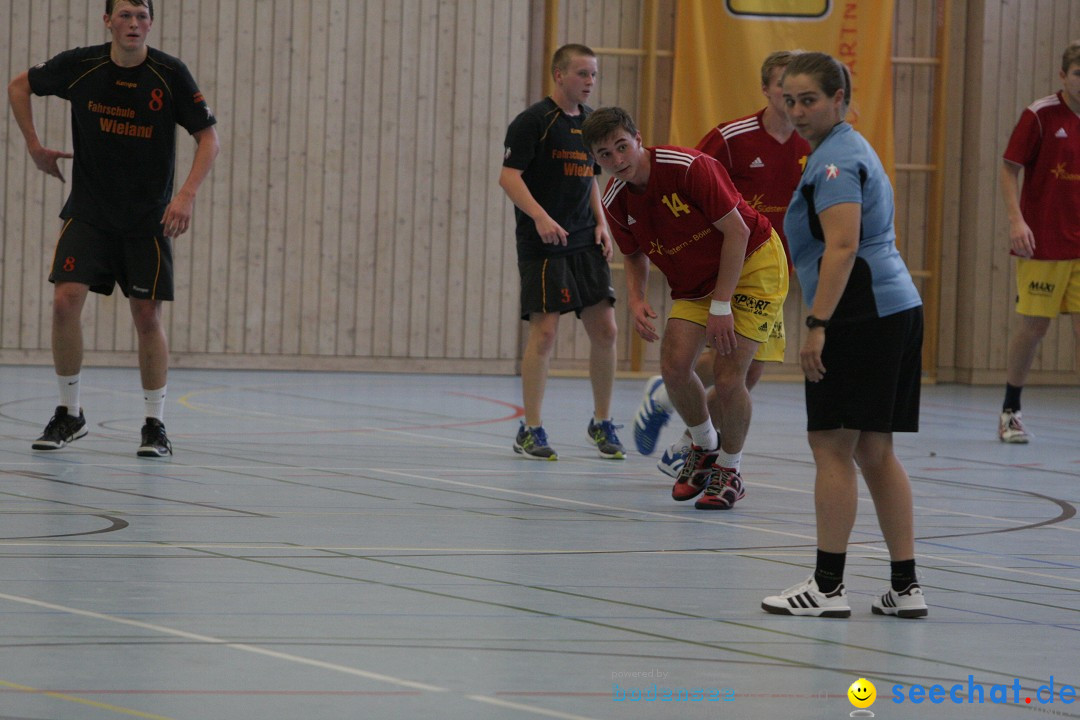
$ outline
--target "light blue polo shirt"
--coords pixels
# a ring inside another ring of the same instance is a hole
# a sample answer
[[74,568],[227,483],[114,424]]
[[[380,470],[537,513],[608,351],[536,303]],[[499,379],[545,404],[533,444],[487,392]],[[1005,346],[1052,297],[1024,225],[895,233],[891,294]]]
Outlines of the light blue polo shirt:
[[840,122],[811,154],[786,214],[784,225],[791,255],[807,305],[812,306],[817,288],[820,263],[826,246],[818,215],[827,208],[842,203],[857,203],[861,205],[861,222],[859,246],[855,263],[841,300],[831,318],[831,322],[839,322],[884,317],[921,305],[921,299],[896,245],[893,192],[888,176],[872,147],[849,123]]

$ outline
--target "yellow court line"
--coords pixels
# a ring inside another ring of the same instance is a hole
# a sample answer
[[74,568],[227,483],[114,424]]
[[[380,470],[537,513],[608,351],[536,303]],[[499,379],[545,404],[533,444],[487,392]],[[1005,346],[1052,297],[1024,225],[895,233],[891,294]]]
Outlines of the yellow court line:
[[175,720],[164,716],[152,714],[73,696],[55,692],[43,690],[0,680],[0,686],[32,694],[43,695],[74,703],[111,711],[124,715],[152,720]]

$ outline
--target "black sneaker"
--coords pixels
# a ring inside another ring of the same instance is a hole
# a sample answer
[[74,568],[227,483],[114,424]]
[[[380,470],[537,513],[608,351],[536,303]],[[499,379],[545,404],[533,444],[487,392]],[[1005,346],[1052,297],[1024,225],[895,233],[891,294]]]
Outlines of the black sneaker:
[[514,451],[528,459],[554,461],[558,460],[558,454],[550,447],[544,427],[527,428],[522,420],[513,445]]
[[172,449],[166,433],[164,424],[155,418],[147,418],[141,432],[142,442],[137,452],[139,457],[163,457],[172,455]]
[[70,416],[67,406],[58,406],[53,417],[51,418],[40,437],[32,443],[32,448],[36,450],[56,450],[86,435],[88,431],[83,411],[81,409],[78,417]]
[[615,431],[623,426],[614,424],[610,419],[595,423],[591,418],[587,428],[588,437],[597,447],[601,456],[606,459],[625,459],[625,451]]

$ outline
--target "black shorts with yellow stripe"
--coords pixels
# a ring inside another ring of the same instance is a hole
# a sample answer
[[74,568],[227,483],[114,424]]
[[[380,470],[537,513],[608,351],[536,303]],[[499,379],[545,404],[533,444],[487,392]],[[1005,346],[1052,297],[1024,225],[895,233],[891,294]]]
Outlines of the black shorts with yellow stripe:
[[612,286],[610,268],[598,245],[564,255],[538,259],[519,261],[518,265],[521,278],[521,318],[527,321],[532,313],[557,313],[562,314],[573,311],[579,317],[583,309],[604,301],[615,303],[615,292]]
[[160,225],[137,232],[130,232],[118,235],[72,218],[65,221],[57,244],[49,279],[52,283],[75,282],[89,286],[91,291],[110,296],[116,284],[127,298],[173,301],[173,260],[170,240],[166,238]]

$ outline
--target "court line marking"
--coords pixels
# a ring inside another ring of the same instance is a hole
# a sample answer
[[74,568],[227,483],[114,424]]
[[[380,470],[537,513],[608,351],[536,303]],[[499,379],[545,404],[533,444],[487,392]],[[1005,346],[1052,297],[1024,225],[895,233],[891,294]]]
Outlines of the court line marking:
[[[107,622],[125,625],[210,645],[216,645],[281,660],[418,690],[433,692],[449,692],[446,688],[292,654],[272,650],[244,643],[239,643],[159,625],[8,594],[0,592],[0,599]],[[584,716],[572,715],[542,708],[509,702],[482,695],[469,694],[462,696],[470,701],[492,704],[538,715],[566,720],[596,720]],[[62,699],[111,710],[150,720],[173,720],[167,717],[126,710],[120,707],[15,685],[0,680],[0,685],[58,697]]]
[[[701,518],[691,518],[668,513],[616,506],[562,498],[506,488],[487,486],[435,477],[414,475],[405,472],[383,469],[378,472],[416,479],[428,480],[451,485],[457,485],[474,489],[481,489],[551,501],[563,502],[568,504],[652,516],[684,520],[691,519],[699,523],[722,525],[742,530],[750,530],[816,542],[816,536],[804,535],[755,526],[750,524]],[[958,558],[919,553],[919,557],[937,560],[943,562],[948,561],[985,569],[992,569],[1036,577],[1073,582],[1080,582],[1080,578],[1063,577],[1008,567],[963,561]],[[857,545],[864,549],[887,554],[887,548],[869,543],[882,541],[867,541]]]
[[49,691],[0,680],[0,686],[29,694],[42,695],[73,703],[110,711],[125,715],[141,718],[145,720],[174,720],[165,716],[138,711],[107,703],[91,700],[60,692]]
[[237,643],[210,636],[185,631],[164,626],[37,600],[30,598],[0,593],[0,599],[22,604],[107,622],[129,626],[210,645],[218,645],[249,653],[346,674],[414,689],[432,692],[446,692],[447,688],[427,684],[338,664],[272,650],[244,643]]

